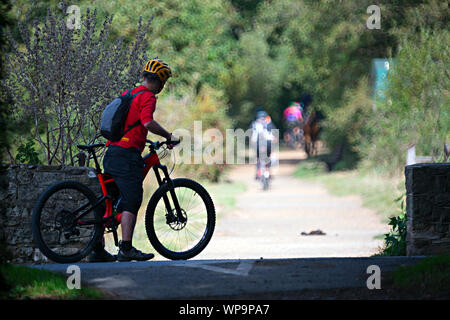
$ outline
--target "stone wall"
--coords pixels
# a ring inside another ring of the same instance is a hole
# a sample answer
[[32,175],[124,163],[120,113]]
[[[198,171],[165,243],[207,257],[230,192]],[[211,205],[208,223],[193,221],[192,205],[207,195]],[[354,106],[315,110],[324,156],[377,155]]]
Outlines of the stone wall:
[[31,227],[31,219],[33,208],[39,196],[43,192],[51,185],[56,182],[66,180],[75,180],[83,183],[87,185],[96,192],[100,192],[100,187],[97,178],[93,169],[85,167],[80,167],[32,165],[1,165],[0,170],[0,241],[2,245],[2,255],[6,255],[6,259],[14,263],[22,263],[43,262],[47,260],[39,251],[33,242]]
[[411,165],[405,167],[407,198],[407,255],[431,255],[450,252],[450,163],[424,163]]

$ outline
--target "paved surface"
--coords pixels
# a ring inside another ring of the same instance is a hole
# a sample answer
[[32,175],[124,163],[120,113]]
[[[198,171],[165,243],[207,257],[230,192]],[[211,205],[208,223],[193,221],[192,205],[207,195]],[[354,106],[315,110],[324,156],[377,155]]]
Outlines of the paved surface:
[[[324,186],[299,179],[292,176],[298,162],[306,156],[300,150],[279,152],[280,165],[274,168],[274,178],[269,191],[263,191],[260,183],[254,180],[255,168],[250,165],[237,165],[230,171],[229,180],[247,184],[247,190],[237,197],[236,208],[218,220],[214,235],[209,245],[196,259],[243,259],[320,257],[366,257],[378,253],[384,242],[379,236],[389,232],[389,227],[373,210],[363,207],[361,199],[357,196],[338,197],[330,194]],[[319,229],[326,235],[302,236],[302,232],[308,233]]]
[[[123,299],[212,299],[216,297],[233,299],[242,297],[249,298],[255,296],[262,300],[266,297],[289,298],[295,297],[294,293],[305,289],[366,288],[367,278],[371,275],[366,272],[369,265],[379,265],[381,272],[381,287],[386,273],[401,265],[409,265],[418,262],[422,257],[375,257],[373,258],[322,258],[238,260],[211,260],[171,261],[158,261],[119,263],[80,263],[81,275],[81,280],[85,283],[99,287],[113,293],[117,297]],[[34,267],[65,273],[69,265],[57,264],[58,265],[39,265]]]

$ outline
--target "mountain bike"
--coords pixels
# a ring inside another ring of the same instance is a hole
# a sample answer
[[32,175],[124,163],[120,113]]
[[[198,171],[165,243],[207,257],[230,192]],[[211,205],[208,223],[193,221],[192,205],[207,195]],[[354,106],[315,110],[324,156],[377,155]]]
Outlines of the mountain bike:
[[258,169],[257,174],[257,179],[261,181],[263,190],[268,190],[271,177],[270,172],[269,166],[269,161],[260,160],[261,162]]
[[[94,144],[92,145],[77,145],[79,149],[88,152],[89,158],[94,160],[96,175],[100,185],[101,192],[98,196],[86,185],[76,181],[61,181],[52,185],[40,195],[35,205],[32,216],[32,229],[34,242],[45,256],[54,262],[63,263],[70,263],[79,261],[86,257],[105,233],[112,233],[115,245],[118,246],[117,230],[121,220],[121,214],[116,211],[120,198],[120,192],[111,175],[102,172],[96,154],[96,150],[105,146],[104,144]],[[144,179],[152,168],[159,186],[149,200],[145,215],[145,229],[150,242],[156,251],[166,258],[174,260],[184,260],[192,258],[204,250],[211,239],[214,231],[216,218],[214,204],[207,190],[200,184],[192,180],[183,178],[171,179],[167,166],[161,164],[158,150],[166,151],[168,141],[159,142],[147,141],[150,152],[143,157],[144,162],[143,175]]]
[[257,144],[258,151],[257,152],[257,159],[256,168],[257,170],[256,175],[256,179],[262,183],[262,189],[268,191],[271,177],[270,168],[271,159],[268,150],[268,141]]
[[284,134],[284,141],[287,147],[294,149],[298,147],[303,149],[305,142],[304,137],[303,126],[303,122],[301,121],[290,121],[286,123],[286,130]]

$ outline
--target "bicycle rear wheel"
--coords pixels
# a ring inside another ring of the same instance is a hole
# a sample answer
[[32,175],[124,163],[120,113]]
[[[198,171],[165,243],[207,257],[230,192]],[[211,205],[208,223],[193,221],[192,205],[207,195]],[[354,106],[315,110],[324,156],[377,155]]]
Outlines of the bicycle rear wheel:
[[[94,210],[92,210],[81,218],[77,219],[80,215],[94,205],[97,200],[95,194],[86,186],[76,181],[63,181],[50,186],[39,198],[34,208],[32,218],[32,226],[33,238],[35,243],[46,257],[55,262],[62,263],[70,263],[80,261],[92,251],[93,247],[103,234],[103,225],[92,223],[96,220],[98,221],[102,216],[101,206]],[[80,225],[80,222],[89,222],[93,222],[85,225]]]
[[[174,179],[173,182],[175,193],[182,211],[182,218],[178,217],[175,208],[168,183],[167,183],[158,188],[148,203],[145,219],[146,231],[150,241],[156,251],[166,258],[173,260],[184,260],[189,259],[199,254],[207,245],[212,237],[215,226],[215,210],[213,202],[209,194],[201,185],[194,181],[187,179]],[[166,206],[164,202],[164,197],[170,201],[171,211],[167,210]]]

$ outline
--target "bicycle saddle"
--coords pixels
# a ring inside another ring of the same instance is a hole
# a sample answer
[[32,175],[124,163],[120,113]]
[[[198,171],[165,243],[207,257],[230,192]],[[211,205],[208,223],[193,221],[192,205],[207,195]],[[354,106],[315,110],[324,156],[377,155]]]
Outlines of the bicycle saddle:
[[78,148],[82,150],[86,150],[91,151],[96,148],[100,147],[104,147],[106,145],[102,143],[99,144],[85,145],[77,145]]

